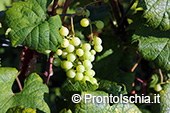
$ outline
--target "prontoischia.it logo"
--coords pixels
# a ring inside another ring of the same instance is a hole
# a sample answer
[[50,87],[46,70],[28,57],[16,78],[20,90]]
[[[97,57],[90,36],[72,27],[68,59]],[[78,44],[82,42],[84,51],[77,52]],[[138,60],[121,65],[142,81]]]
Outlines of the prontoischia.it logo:
[[75,94],[73,95],[72,96],[72,102],[74,103],[78,103],[82,101],[86,102],[84,103],[90,103],[88,102],[93,103],[160,103],[160,98],[159,94],[154,94],[153,98],[152,100],[150,96],[146,96],[143,94],[139,96],[136,94],[132,96],[127,96],[120,94],[120,96],[114,96],[111,94],[108,96],[97,96],[89,94],[86,94],[81,97],[79,94]]

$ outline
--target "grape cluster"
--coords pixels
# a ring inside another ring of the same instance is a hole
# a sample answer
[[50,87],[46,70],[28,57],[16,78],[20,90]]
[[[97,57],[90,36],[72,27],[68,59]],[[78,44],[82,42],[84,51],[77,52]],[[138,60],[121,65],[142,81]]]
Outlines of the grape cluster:
[[[84,43],[83,45],[81,41],[78,37],[72,36],[68,36],[69,33],[67,28],[66,27],[62,27],[60,30],[60,33],[64,38],[60,48],[56,51],[57,56],[62,57],[60,58],[56,58],[53,60],[53,64],[56,66],[61,66],[66,72],[67,77],[74,80],[75,81],[81,81],[84,83],[86,83],[86,81],[90,81],[93,84],[97,84],[97,80],[94,78],[95,72],[92,68],[93,68],[92,62],[95,60],[95,56],[96,52],[101,52],[103,48],[101,44],[102,44],[102,40],[98,37],[94,37],[89,43]],[[60,60],[61,58],[62,60],[62,61]]]

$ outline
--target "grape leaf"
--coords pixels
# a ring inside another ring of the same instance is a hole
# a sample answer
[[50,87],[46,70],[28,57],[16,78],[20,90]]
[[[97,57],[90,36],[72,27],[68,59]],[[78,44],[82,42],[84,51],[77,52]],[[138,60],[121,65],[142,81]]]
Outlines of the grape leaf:
[[6,5],[7,6],[11,5],[11,0],[0,0],[0,11],[1,11],[6,9]]
[[[110,94],[112,94],[116,96],[119,96],[120,94],[124,94],[122,95],[127,94],[126,88],[123,84],[122,86],[117,84],[117,83],[111,81],[105,80],[101,80],[99,84],[99,86],[98,90],[101,90],[106,92]],[[125,87],[122,87],[123,86]]]
[[70,81],[66,81],[62,88],[63,89],[66,91],[84,91],[91,90],[95,90],[99,87],[98,86],[94,84],[94,85],[87,81],[86,80],[86,84],[83,83],[79,81],[77,81],[74,83],[73,83]]
[[25,2],[24,1],[20,1],[13,4],[13,7],[8,9],[6,12],[4,19],[4,22],[3,22],[6,27],[11,28],[11,30],[9,33],[9,37],[11,41],[12,45],[12,46],[17,47],[18,44],[22,44],[32,49],[36,50],[40,52],[45,50],[49,50],[56,51],[58,46],[62,41],[62,38],[59,33],[59,29],[61,26],[61,20],[59,16],[59,15],[54,16],[50,18],[49,18],[46,13],[47,7],[46,9],[47,1],[47,0],[29,0]]
[[169,31],[161,31],[157,30],[144,26],[140,26],[135,32],[133,36],[132,37],[132,41],[134,42],[139,41],[138,47],[138,51],[142,54],[143,58],[149,61],[153,61],[154,64],[159,68],[167,70],[170,70],[170,48],[170,44],[169,37],[170,39]]
[[[85,101],[85,94],[87,97],[87,93],[88,95],[97,96],[108,96],[108,94],[102,91],[98,91],[92,92],[93,91],[89,91],[87,92],[82,92],[81,95],[82,98],[80,103],[75,105],[75,113],[135,113],[133,112],[137,113],[141,113],[139,109],[133,104],[128,104],[130,103],[124,104],[120,104],[122,103],[113,104],[111,107],[106,101],[105,99],[105,102],[97,103],[96,101],[94,102],[92,101],[96,99],[90,99],[86,100],[86,104]],[[99,100],[100,102],[100,98],[98,98]]]
[[170,92],[170,83],[167,83],[169,84],[165,84],[163,87],[163,90],[160,91],[160,109],[161,113],[169,113],[170,111],[170,94],[169,96]]
[[1,76],[0,83],[0,104],[0,111],[1,113],[5,113],[8,109],[17,106],[22,106],[34,109],[37,109],[42,111],[46,113],[50,113],[50,110],[47,104],[44,100],[44,93],[48,93],[48,87],[41,82],[43,82],[41,78],[36,73],[32,73],[31,76],[30,74],[26,80],[25,78],[23,90],[21,92],[17,93],[14,94],[12,91],[12,86],[17,75],[18,71],[14,68],[7,68],[1,67],[0,70],[0,78]]
[[28,108],[24,108],[24,106],[17,106],[9,109],[8,110],[6,113],[36,113],[36,110],[34,109]]
[[141,0],[143,1],[139,3],[142,3],[139,5],[143,6],[144,12],[143,17],[146,18],[147,22],[147,24],[150,24],[148,25],[154,28],[157,28],[161,30],[169,30],[170,28],[170,9],[169,11],[170,7],[170,1],[168,0]]

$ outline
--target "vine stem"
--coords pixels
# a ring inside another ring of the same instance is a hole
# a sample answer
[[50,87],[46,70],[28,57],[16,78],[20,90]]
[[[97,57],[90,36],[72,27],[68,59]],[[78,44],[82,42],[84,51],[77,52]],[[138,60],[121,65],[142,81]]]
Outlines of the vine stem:
[[161,83],[159,84],[163,84],[163,75],[161,69],[159,69],[159,73],[161,78]]
[[124,21],[126,18],[126,16],[128,12],[132,6],[136,1],[137,0],[133,0],[128,7],[120,21],[119,25],[120,25],[118,29],[120,29],[123,25]]
[[110,3],[112,7],[113,12],[115,16],[116,20],[119,25],[120,21],[120,17],[117,5],[115,0],[110,0]]
[[92,2],[88,4],[85,5],[80,13],[69,14],[63,13],[62,12],[61,16],[69,16],[82,15],[84,10],[85,10],[87,6],[100,2],[102,1],[100,0],[98,1]]
[[75,35],[74,26],[73,20],[73,16],[71,16],[71,27],[73,35],[74,36]]
[[131,71],[132,73],[136,68],[140,62],[142,58],[141,56],[132,68]]
[[16,80],[18,84],[20,91],[22,91],[22,86],[20,81],[18,77],[18,75],[22,72],[20,71],[19,71],[16,77]]
[[[66,14],[66,12],[68,8],[70,1],[71,0],[66,0],[64,6],[64,8],[62,14]],[[62,17],[62,24],[64,21],[65,15],[63,16]]]
[[52,16],[56,15],[56,13],[57,15],[56,10],[58,6],[58,0],[54,0],[54,2],[52,8]]
[[[46,86],[49,82],[50,78],[53,74],[53,68],[52,70],[54,56],[55,52],[50,52],[50,53],[47,65],[46,70],[44,73],[44,74],[47,78],[44,84],[46,84]],[[51,12],[52,16],[53,16],[57,15],[56,10],[58,6],[58,0],[54,0],[53,6],[52,9],[52,14]]]

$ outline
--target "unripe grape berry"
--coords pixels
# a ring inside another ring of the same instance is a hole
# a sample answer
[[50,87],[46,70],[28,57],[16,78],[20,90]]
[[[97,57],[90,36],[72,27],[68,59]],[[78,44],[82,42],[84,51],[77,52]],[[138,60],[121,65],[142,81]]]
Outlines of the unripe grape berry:
[[81,73],[76,73],[76,75],[74,79],[75,80],[81,81],[83,78],[83,74]]
[[89,77],[88,76],[84,76],[82,80],[85,84],[87,82],[85,81],[90,81]]
[[59,48],[56,52],[57,55],[60,56],[62,55],[62,50],[60,49]]
[[63,44],[62,42],[61,47],[65,48],[69,46],[69,40],[67,39],[63,39]]
[[104,27],[104,23],[103,22],[99,20],[99,22],[98,20],[95,24],[97,28],[102,29]]
[[96,52],[101,52],[103,49],[104,48],[100,45],[95,45],[94,48]]
[[55,58],[53,61],[53,65],[56,66],[60,66],[61,64],[61,60],[59,58]]
[[97,80],[94,78],[90,78],[90,82],[93,84],[97,84]]
[[74,78],[76,75],[75,71],[72,69],[71,69],[67,71],[66,74],[69,78]]
[[67,70],[71,69],[73,66],[73,64],[69,61],[63,61],[62,63],[62,67]]
[[80,22],[80,25],[83,27],[87,27],[89,24],[89,20],[87,18],[83,18]]
[[74,37],[73,39],[72,37],[72,43],[74,46],[78,46],[81,42],[79,38],[78,37]]
[[76,60],[76,56],[74,54],[70,53],[67,55],[67,60],[73,62]]
[[84,76],[90,76],[90,78],[92,74],[93,74],[91,70],[86,70],[84,74],[86,75]]
[[85,67],[82,65],[78,65],[76,68],[77,72],[83,73],[85,71]]
[[89,59],[91,55],[92,54],[88,51],[85,51],[84,55],[83,56],[84,59]]
[[155,85],[154,90],[158,92],[159,92],[163,89],[162,88],[160,84],[156,84],[158,85]]
[[82,45],[82,49],[85,51],[90,51],[91,47],[92,46],[88,43],[86,43]]
[[94,50],[92,50],[90,51],[92,55],[95,55],[96,53],[96,51]]
[[66,51],[69,52],[73,52],[75,48],[73,45],[69,44],[69,45],[70,46],[66,47]]
[[83,57],[84,51],[81,49],[77,49],[76,52],[77,55],[81,57],[82,55]]
[[66,27],[62,26],[59,31],[62,36],[67,36],[69,33],[69,31]]
[[69,52],[63,51],[62,53],[62,57],[65,58],[67,57],[68,53]]
[[95,45],[101,45],[102,44],[102,40],[98,37],[95,37],[93,41]]
[[89,59],[92,63],[95,59],[95,56],[93,55],[92,54],[89,58]]
[[83,62],[83,66],[87,69],[91,69],[92,67],[92,65],[90,61],[88,60],[84,60]]
[[47,54],[48,54],[52,51],[50,50],[45,50],[44,52]]

